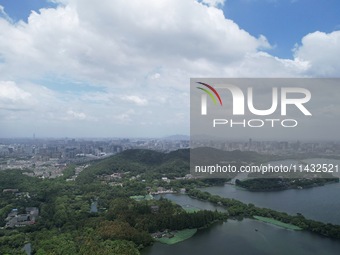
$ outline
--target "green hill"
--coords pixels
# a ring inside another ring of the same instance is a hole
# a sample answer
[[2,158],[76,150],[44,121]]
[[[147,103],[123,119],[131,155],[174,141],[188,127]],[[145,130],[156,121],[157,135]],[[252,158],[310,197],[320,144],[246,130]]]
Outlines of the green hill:
[[150,150],[140,149],[132,149],[102,160],[93,164],[93,165],[82,172],[77,179],[78,181],[83,183],[92,182],[97,175],[110,174],[116,172],[120,173],[129,172],[134,175],[143,174],[147,174],[155,178],[159,178],[165,175],[170,178],[173,177],[184,176],[189,173],[189,150],[180,150],[168,153],[164,153]]
[[82,172],[76,180],[83,183],[90,183],[99,175],[118,173],[124,173],[129,172],[133,175],[146,174],[150,178],[161,178],[163,175],[169,178],[176,177],[180,177],[190,173],[190,155],[194,159],[203,164],[206,164],[210,162],[218,162],[222,160],[226,161],[235,162],[240,165],[240,162],[264,162],[271,159],[270,156],[262,155],[255,152],[229,151],[224,151],[212,148],[196,148],[190,153],[190,149],[182,149],[166,153],[151,150],[141,149],[135,149],[127,150],[105,159],[96,162],[91,166]]

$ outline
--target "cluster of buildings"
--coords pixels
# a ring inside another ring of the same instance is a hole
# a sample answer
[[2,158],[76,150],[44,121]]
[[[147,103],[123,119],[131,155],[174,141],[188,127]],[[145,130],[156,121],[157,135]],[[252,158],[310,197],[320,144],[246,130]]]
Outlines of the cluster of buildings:
[[3,193],[10,193],[15,195],[15,197],[20,198],[30,198],[30,194],[27,192],[19,192],[19,190],[17,189],[3,189]]
[[191,148],[206,146],[227,151],[241,150],[239,151],[253,151],[264,154],[278,154],[307,153],[313,153],[321,155],[338,155],[340,152],[340,142],[335,141],[329,142],[312,142],[290,141],[255,141],[251,139],[247,141],[223,141],[207,140],[195,139],[191,141]]
[[[129,149],[139,148],[144,149],[150,149],[164,151],[170,151],[182,148],[186,148],[190,145],[188,140],[158,139],[70,139],[66,138],[62,139],[38,139],[34,138],[18,139],[0,138],[0,170],[13,169],[28,170],[25,174],[36,177],[43,178],[55,178],[61,176],[67,165],[71,163],[84,163],[84,165],[93,160],[107,157],[123,151]],[[76,176],[85,168],[76,168],[76,174],[67,181],[75,180]],[[110,182],[114,185],[122,185],[114,182]]]
[[14,169],[27,170],[27,171],[23,173],[29,176],[41,178],[45,179],[46,178],[55,178],[63,175],[62,173],[65,169],[67,165],[66,163],[60,163],[56,160],[44,161],[40,161],[33,158],[31,159],[18,159],[10,158],[12,159],[8,159],[2,164],[0,164],[0,170],[10,169]]
[[101,182],[103,184],[107,184],[111,186],[118,186],[123,187],[122,179],[125,175],[127,173],[112,173],[114,174],[106,175],[101,175],[97,177]]
[[149,149],[162,151],[166,152],[189,147],[189,140],[155,139],[82,139],[35,139],[11,139],[0,138],[0,170],[5,169],[22,169],[36,167],[42,168],[47,165],[53,175],[57,175],[57,168],[68,163],[82,163],[110,156],[128,149]]
[[[6,224],[5,223],[5,228],[10,228],[23,227],[29,225],[35,224],[36,221],[39,215],[39,209],[36,207],[26,207],[25,212],[20,214],[17,208],[12,209],[10,213],[9,212],[5,220]],[[3,189],[2,193],[7,193],[13,195],[18,198],[30,198],[30,194],[27,192],[21,192],[17,189],[13,189],[9,188],[10,189]]]
[[44,161],[48,161],[52,159],[57,159],[67,161],[71,161],[83,157],[93,157],[91,158],[101,157],[118,153],[128,149],[134,149],[138,148],[145,149],[150,149],[162,151],[170,151],[189,147],[189,140],[155,139],[143,138],[139,139],[67,139],[69,138],[61,139],[11,139],[0,138],[0,157],[19,157],[17,158],[33,157],[38,160]]
[[18,209],[12,209],[12,211],[8,214],[6,220],[5,218],[6,223],[5,228],[10,228],[23,227],[29,225],[35,224],[37,217],[38,219],[39,213],[39,209],[36,207],[28,207],[25,209],[25,213],[19,214]]

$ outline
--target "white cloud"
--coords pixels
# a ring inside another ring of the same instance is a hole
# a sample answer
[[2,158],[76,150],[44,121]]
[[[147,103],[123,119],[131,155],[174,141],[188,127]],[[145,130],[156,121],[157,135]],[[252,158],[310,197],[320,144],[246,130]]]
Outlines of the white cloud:
[[131,109],[127,111],[125,111],[116,115],[112,116],[113,120],[119,124],[127,124],[133,122],[132,117],[132,115],[135,115],[135,111]]
[[155,80],[160,78],[161,74],[157,73],[155,73],[149,76],[151,80]]
[[67,113],[68,117],[73,118],[71,119],[83,120],[87,118],[85,117],[87,117],[85,113],[81,112],[77,112],[72,110],[68,110]]
[[0,17],[2,17],[6,20],[10,22],[14,22],[13,21],[8,15],[5,11],[5,9],[1,4],[0,7]]
[[318,76],[333,76],[340,77],[340,64],[339,60],[340,52],[340,31],[335,31],[331,33],[318,32],[311,33],[303,37],[301,45],[296,47],[294,57],[298,60],[308,62],[310,67],[308,73]]
[[202,2],[210,6],[214,6],[215,7],[219,6],[223,6],[226,1],[227,0],[202,0]]
[[258,52],[256,53],[248,54],[244,59],[237,64],[230,66],[225,69],[228,77],[269,77],[273,78],[292,77],[299,77],[303,76],[304,72],[309,69],[309,63],[305,61],[299,60],[280,59],[269,54],[264,52]]
[[[294,77],[320,75],[336,75],[340,73],[339,62],[335,59],[339,54],[339,36],[337,32],[326,34],[320,32],[311,34],[303,38],[301,46],[297,47],[294,60],[278,58],[262,51],[272,47],[265,36],[255,37],[239,27],[234,21],[225,17],[221,9],[215,8],[226,2],[222,0],[206,0],[202,1],[186,0],[129,0],[101,1],[98,5],[89,0],[52,0],[60,4],[57,8],[41,9],[39,13],[32,12],[27,22],[21,21],[14,23],[5,18],[3,8],[0,20],[0,78],[11,82],[0,82],[0,103],[0,120],[3,124],[9,118],[16,119],[24,128],[54,130],[55,134],[63,132],[63,122],[66,118],[69,126],[64,129],[71,135],[79,135],[77,130],[81,129],[84,134],[90,135],[99,128],[100,134],[108,136],[125,131],[137,132],[141,135],[154,135],[164,133],[187,133],[189,125],[189,77]],[[135,126],[144,123],[156,123],[165,125],[159,130],[148,128],[136,130]],[[46,77],[50,80],[62,78],[66,82],[60,87],[43,82]],[[5,106],[11,109],[22,109],[29,110],[30,114],[4,110]],[[16,123],[7,121],[9,134]],[[91,91],[83,90],[79,84],[87,84]],[[73,87],[70,92],[64,87],[68,85]],[[178,124],[174,127],[173,120],[177,120]],[[124,124],[123,128],[119,128],[119,123]]]
[[15,102],[19,101],[23,101],[32,96],[31,95],[31,94],[21,89],[17,86],[15,82],[11,81],[0,81],[0,100],[1,102],[8,101]]
[[42,9],[40,14],[33,12],[28,19],[28,23],[20,22],[15,26],[3,20],[0,24],[0,54],[4,57],[6,64],[0,71],[4,76],[21,68],[19,76],[36,78],[47,73],[72,77],[81,80],[87,80],[94,84],[99,83],[111,86],[113,81],[116,86],[135,85],[131,77],[141,79],[156,66],[165,66],[170,69],[181,69],[183,65],[192,64],[201,59],[227,64],[234,62],[242,58],[246,52],[256,52],[258,48],[269,47],[268,43],[263,37],[255,38],[245,31],[240,29],[234,22],[225,18],[221,10],[199,4],[193,0],[133,1],[103,1],[98,5],[93,5],[93,1],[85,0],[72,0],[67,6],[60,6],[56,9]]
[[139,106],[144,106],[148,104],[148,101],[145,99],[138,96],[132,95],[130,96],[122,96],[121,99],[125,101],[133,103]]

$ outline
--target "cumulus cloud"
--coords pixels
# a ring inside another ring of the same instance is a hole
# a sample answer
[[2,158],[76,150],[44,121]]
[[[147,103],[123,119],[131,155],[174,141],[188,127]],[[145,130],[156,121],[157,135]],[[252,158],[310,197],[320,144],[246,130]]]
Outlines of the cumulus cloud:
[[155,73],[149,76],[149,78],[153,80],[159,79],[161,75],[159,73]]
[[145,99],[138,96],[132,95],[130,96],[123,96],[121,99],[125,101],[133,103],[139,106],[144,106],[148,104],[148,101]]
[[[11,115],[0,111],[3,124],[6,118],[15,118],[34,130],[38,125],[53,130],[53,126],[63,127],[62,121],[68,119],[70,135],[78,135],[77,129],[81,129],[89,134],[100,127],[91,122],[105,123],[101,129],[101,134],[106,136],[113,135],[120,130],[118,123],[124,123],[124,131],[136,132],[135,126],[143,122],[145,129],[138,130],[139,136],[188,132],[189,100],[189,77],[295,77],[319,75],[339,75],[339,64],[336,60],[339,50],[339,36],[337,31],[329,34],[318,32],[304,36],[300,45],[296,47],[294,59],[281,59],[264,52],[272,47],[264,35],[254,36],[242,29],[232,20],[225,17],[219,6],[228,3],[222,0],[132,0],[100,1],[99,5],[90,0],[52,0],[59,5],[55,8],[47,8],[31,13],[27,22],[21,21],[14,23],[5,17],[4,8],[0,9],[0,76],[5,82],[0,83],[0,107],[11,105],[11,109],[30,109],[31,115],[15,113]],[[53,84],[53,80],[64,79],[64,84]],[[158,130],[152,127],[158,126],[163,123],[162,129]],[[78,84],[87,84],[88,91]],[[107,127],[111,125],[115,127],[114,131]],[[125,126],[131,124],[131,131]],[[174,127],[173,120],[179,124]]]
[[131,76],[141,78],[156,66],[164,65],[172,69],[180,68],[189,63],[194,64],[201,59],[227,64],[237,61],[243,57],[246,52],[256,52],[258,48],[269,47],[268,43],[264,37],[256,38],[240,28],[231,20],[225,18],[221,10],[203,5],[191,0],[137,1],[104,1],[99,5],[93,5],[93,1],[85,0],[71,0],[66,6],[62,5],[55,9],[42,9],[39,13],[33,12],[28,19],[28,23],[20,22],[15,26],[3,20],[0,24],[0,52],[7,64],[2,68],[3,75],[19,68],[23,70],[17,75],[27,77],[31,76],[38,77],[50,72],[96,83],[112,84],[112,80],[119,83],[115,86],[132,85]]
[[317,32],[311,33],[302,38],[302,42],[300,46],[296,46],[294,55],[297,61],[302,61],[307,62],[310,67],[308,71],[311,74],[324,77],[325,76],[334,76],[339,77],[340,73],[340,64],[339,60],[340,52],[340,31],[335,31],[331,33],[326,33],[318,31]]
[[0,98],[1,102],[6,101],[16,102],[19,101],[23,101],[32,96],[31,95],[31,94],[21,89],[17,86],[15,82],[11,81],[0,81]]
[[86,114],[82,112],[77,112],[72,110],[68,110],[67,113],[67,115],[73,119],[82,120],[86,119]]
[[132,115],[136,114],[134,113],[136,112],[132,109],[128,109],[130,110],[125,111],[113,116],[112,117],[115,122],[119,124],[127,124],[132,122]]
[[12,20],[5,11],[5,9],[1,4],[0,6],[0,17],[2,17],[6,20],[10,22],[14,22]]
[[214,6],[215,7],[219,6],[223,6],[226,0],[202,0],[202,2],[210,6]]

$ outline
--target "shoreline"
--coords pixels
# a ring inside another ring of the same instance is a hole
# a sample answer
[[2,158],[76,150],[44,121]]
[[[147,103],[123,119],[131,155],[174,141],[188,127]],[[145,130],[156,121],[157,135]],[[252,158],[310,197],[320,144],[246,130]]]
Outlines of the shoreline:
[[182,230],[174,231],[170,231],[170,234],[174,236],[170,237],[168,237],[154,238],[154,240],[163,244],[171,245],[176,244],[180,242],[182,242],[192,237],[196,234],[198,229],[184,229]]
[[299,231],[303,230],[303,229],[297,226],[292,224],[284,223],[284,222],[273,219],[274,218],[265,217],[254,215],[253,218],[259,221],[280,227],[286,229],[290,230]]

